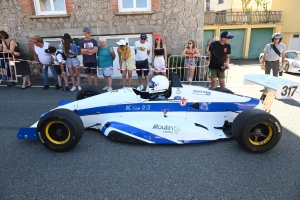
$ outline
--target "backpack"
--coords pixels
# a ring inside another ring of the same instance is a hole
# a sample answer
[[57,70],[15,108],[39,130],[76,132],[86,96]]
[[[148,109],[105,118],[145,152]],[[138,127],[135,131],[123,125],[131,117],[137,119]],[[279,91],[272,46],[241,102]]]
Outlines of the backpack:
[[65,54],[59,51],[56,52],[56,56],[59,54],[61,54],[63,59],[64,60],[68,59],[67,58]]

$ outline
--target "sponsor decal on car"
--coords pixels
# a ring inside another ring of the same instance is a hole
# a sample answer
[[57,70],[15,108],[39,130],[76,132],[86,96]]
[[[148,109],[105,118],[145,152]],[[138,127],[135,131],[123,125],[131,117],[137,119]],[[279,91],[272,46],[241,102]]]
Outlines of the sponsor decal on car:
[[152,129],[163,130],[164,133],[175,133],[177,134],[181,132],[181,127],[177,126],[163,125],[155,124]]
[[183,98],[182,98],[180,102],[181,107],[182,106],[185,106],[187,103],[187,99]]
[[193,90],[193,94],[200,95],[209,95],[207,96],[211,95],[211,92],[207,91],[197,90]]

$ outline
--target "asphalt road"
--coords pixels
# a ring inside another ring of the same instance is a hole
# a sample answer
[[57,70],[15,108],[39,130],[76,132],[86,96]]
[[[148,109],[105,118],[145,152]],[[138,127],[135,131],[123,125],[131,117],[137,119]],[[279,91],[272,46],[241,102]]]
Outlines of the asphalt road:
[[[202,199],[300,199],[300,135],[299,126],[300,100],[275,100],[270,112],[278,118],[283,127],[283,134],[280,142],[274,149],[263,154],[253,154],[246,152],[233,140],[222,140],[205,144],[168,146],[164,145],[139,145],[119,143],[112,141],[93,130],[86,130],[81,140],[73,150],[65,153],[57,153],[47,150],[39,141],[20,141],[15,137],[20,127],[28,127],[39,119],[40,114],[57,106],[59,101],[65,99],[75,100],[76,92],[57,92],[52,88],[44,92],[39,86],[21,91],[19,87],[10,88],[0,87],[0,135],[0,200],[31,199],[46,200],[53,199],[103,199],[107,200],[118,199],[169,199],[191,200]],[[262,73],[257,63],[234,61],[235,65],[230,69],[227,83],[227,87],[240,94],[256,97],[260,97],[261,86],[242,86],[243,73]],[[284,78],[300,81],[300,76],[288,74],[284,74]]]

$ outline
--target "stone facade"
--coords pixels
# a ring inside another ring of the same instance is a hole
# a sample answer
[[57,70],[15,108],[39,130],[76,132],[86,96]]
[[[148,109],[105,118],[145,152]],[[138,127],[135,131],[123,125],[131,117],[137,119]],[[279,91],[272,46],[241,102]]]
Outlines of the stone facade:
[[162,34],[170,54],[180,54],[190,39],[195,40],[199,49],[202,49],[203,32],[204,22],[204,0],[151,0],[152,11],[148,12],[124,13],[118,12],[118,0],[65,0],[66,4],[67,14],[63,15],[49,16],[36,16],[35,12],[33,0],[0,0],[0,28],[8,32],[10,36],[20,43],[23,50],[30,52],[33,44],[30,41],[30,37],[37,35],[44,37],[60,37],[63,33],[67,32],[72,35],[81,35],[82,27],[90,27],[92,31],[92,35],[101,35],[105,36],[123,34],[138,34],[144,32],[150,34]]

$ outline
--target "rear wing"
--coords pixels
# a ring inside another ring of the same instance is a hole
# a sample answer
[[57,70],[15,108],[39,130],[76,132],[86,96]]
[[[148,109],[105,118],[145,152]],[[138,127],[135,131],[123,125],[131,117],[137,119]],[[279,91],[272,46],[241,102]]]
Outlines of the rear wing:
[[266,89],[274,91],[276,99],[285,99],[300,98],[300,83],[282,78],[272,76],[264,74],[250,74],[244,76],[244,84],[247,85],[252,85],[256,84],[264,86]]
[[244,84],[247,85],[251,85],[256,84],[261,85],[265,87],[262,94],[260,99],[263,105],[263,110],[270,113],[270,109],[273,102],[275,98],[278,99],[285,99],[300,98],[300,83],[282,78],[280,78],[264,74],[248,74],[250,75],[245,75],[244,80]]

